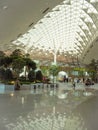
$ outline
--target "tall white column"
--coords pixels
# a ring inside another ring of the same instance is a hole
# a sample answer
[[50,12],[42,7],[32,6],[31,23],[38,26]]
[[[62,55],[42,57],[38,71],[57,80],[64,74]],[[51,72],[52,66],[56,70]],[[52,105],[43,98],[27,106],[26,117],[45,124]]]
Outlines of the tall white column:
[[54,53],[54,63],[55,65],[57,61],[56,57],[57,59],[56,53]]

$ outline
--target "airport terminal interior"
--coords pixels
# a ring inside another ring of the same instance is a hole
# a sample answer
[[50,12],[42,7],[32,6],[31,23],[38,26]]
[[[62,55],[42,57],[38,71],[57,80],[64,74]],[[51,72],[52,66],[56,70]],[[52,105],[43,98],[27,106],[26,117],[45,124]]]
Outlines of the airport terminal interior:
[[98,85],[98,0],[0,0],[0,130],[98,130]]

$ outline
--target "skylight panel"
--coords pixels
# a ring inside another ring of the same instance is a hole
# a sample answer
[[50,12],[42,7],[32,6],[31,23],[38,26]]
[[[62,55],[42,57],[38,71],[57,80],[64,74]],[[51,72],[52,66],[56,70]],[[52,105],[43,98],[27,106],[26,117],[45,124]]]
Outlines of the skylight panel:
[[89,2],[93,3],[97,3],[98,1],[98,0],[92,0]]
[[[57,50],[61,49],[60,50],[60,52],[66,51],[70,51],[75,50],[76,45],[77,47],[78,49],[82,47],[78,47],[80,44],[81,43],[85,42],[85,44],[87,44],[91,36],[93,37],[91,31],[95,29],[97,28],[95,24],[93,22],[93,18],[92,18],[90,13],[98,14],[98,13],[94,7],[94,5],[93,7],[89,1],[89,3],[85,0],[74,0],[68,1],[70,0],[64,0],[63,5],[59,5],[55,7],[52,11],[46,14],[41,20],[37,22],[37,24],[32,27],[33,28],[28,31],[28,34],[24,34],[21,38],[17,39],[22,43],[28,46],[28,43],[30,46],[33,45],[36,47],[43,49],[50,50],[49,48],[51,48],[52,52],[55,48],[54,47],[55,45]],[[92,27],[89,26],[92,25]],[[77,51],[78,50],[74,51],[77,52]],[[29,40],[30,37],[30,42]],[[94,29],[92,29],[93,27]],[[77,42],[77,46],[76,44]]]

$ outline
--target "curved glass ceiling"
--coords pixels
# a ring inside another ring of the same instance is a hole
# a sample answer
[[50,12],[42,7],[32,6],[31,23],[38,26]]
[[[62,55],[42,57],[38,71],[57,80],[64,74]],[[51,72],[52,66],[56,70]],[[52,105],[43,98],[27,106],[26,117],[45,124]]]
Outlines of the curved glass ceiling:
[[31,51],[35,48],[54,53],[64,54],[65,55],[68,53],[72,54],[81,55],[91,44],[96,38],[98,35],[98,0],[65,0],[59,5],[58,5],[54,8],[48,13],[35,25],[25,34],[20,37],[15,41],[12,43],[21,46],[26,46],[26,51],[33,52]]

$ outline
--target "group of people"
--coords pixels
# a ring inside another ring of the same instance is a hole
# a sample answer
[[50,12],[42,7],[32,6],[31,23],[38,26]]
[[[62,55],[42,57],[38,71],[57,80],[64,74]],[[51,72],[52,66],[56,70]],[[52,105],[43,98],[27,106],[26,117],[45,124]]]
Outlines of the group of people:
[[87,78],[86,82],[85,80],[85,85],[87,86],[94,85],[94,81],[90,80],[92,79]]
[[76,78],[72,81],[72,85],[74,89],[75,89],[75,88],[78,83],[85,83],[83,84],[87,86],[94,85],[94,81],[93,80],[89,78],[86,79],[82,78],[84,79]]
[[65,83],[66,81],[68,84],[68,76],[67,78],[64,74],[64,79],[63,79]]

